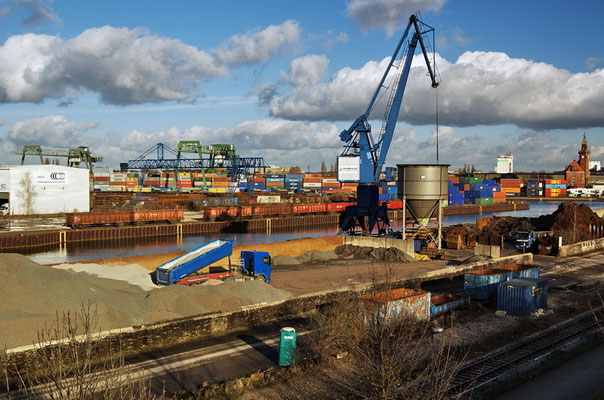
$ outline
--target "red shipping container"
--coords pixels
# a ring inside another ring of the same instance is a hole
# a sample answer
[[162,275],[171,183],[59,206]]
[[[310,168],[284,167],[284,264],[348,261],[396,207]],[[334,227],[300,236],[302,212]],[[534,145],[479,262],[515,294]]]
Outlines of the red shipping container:
[[500,185],[503,187],[520,187],[521,185],[521,180],[519,179],[500,179]]
[[393,200],[388,202],[388,209],[400,209],[403,207],[403,203],[402,200]]

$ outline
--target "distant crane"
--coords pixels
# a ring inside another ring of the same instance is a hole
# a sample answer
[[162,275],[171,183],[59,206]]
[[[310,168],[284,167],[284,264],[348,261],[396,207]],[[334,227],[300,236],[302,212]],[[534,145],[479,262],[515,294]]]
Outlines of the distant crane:
[[[182,158],[182,153],[192,152],[201,155],[197,149],[193,150],[199,141],[192,141],[193,143],[189,145],[180,147],[180,152],[176,152],[166,145],[159,143],[147,150],[134,160],[130,160],[126,163],[120,163],[121,171],[138,170],[144,173],[148,170],[202,170],[202,171],[220,168],[227,169],[232,177],[242,173],[246,174],[249,172],[253,173],[258,169],[266,170],[269,166],[262,157],[228,157],[230,155],[235,155],[233,145],[218,145],[202,146],[208,149],[214,146],[213,153],[209,158]],[[174,158],[165,158],[166,155]],[[227,149],[230,146],[232,150]],[[226,153],[227,157],[222,155]]]
[[102,157],[93,155],[89,148],[86,146],[79,146],[79,147],[67,150],[54,150],[42,149],[40,145],[27,145],[16,149],[12,152],[15,154],[21,155],[21,165],[24,165],[25,157],[26,155],[40,156],[40,163],[44,165],[43,157],[67,157],[67,165],[71,167],[80,165],[80,163],[84,163],[92,174],[94,163],[102,162],[103,158]]
[[[426,63],[432,87],[437,88],[440,82],[435,67],[435,56],[432,50],[432,60],[430,60],[430,41],[427,35],[431,32],[433,41],[434,29],[421,21],[419,15],[412,14],[406,28],[394,52],[383,76],[364,113],[355,120],[349,128],[340,133],[340,139],[346,143],[344,151],[338,158],[338,179],[342,182],[358,181],[357,198],[357,205],[347,207],[340,217],[340,232],[356,233],[359,226],[364,234],[370,234],[377,225],[379,234],[386,233],[392,229],[388,218],[386,205],[379,202],[379,189],[377,184],[392,140],[414,54],[419,42]],[[379,138],[375,142],[371,132],[369,118],[383,90],[390,90]],[[385,86],[385,82],[392,68],[396,69],[390,86]],[[415,31],[407,42],[407,37],[412,27]],[[404,45],[404,51],[400,52]],[[367,224],[364,218],[368,218]]]

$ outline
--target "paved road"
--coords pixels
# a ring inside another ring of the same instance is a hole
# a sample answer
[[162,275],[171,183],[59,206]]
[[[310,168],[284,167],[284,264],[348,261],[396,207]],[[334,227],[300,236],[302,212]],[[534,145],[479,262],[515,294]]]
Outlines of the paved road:
[[[193,392],[205,383],[220,382],[236,377],[277,366],[280,329],[273,327],[264,331],[254,330],[231,334],[216,338],[207,339],[197,343],[190,343],[170,349],[162,350],[140,355],[126,361],[128,367],[122,376],[121,380],[142,379],[149,379],[151,383],[151,389],[157,395],[164,393],[168,395],[179,392]],[[49,395],[54,389],[49,385],[41,385],[33,389],[36,393]],[[22,396],[12,393],[11,399],[28,398],[26,394]],[[299,343],[303,340],[305,333],[298,330]],[[0,398],[6,398],[6,395],[0,395]]]

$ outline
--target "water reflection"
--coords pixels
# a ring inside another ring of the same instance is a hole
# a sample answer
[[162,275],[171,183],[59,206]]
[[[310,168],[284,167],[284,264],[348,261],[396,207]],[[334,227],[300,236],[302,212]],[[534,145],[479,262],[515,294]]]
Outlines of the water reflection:
[[[123,239],[100,242],[69,243],[63,251],[56,248],[46,248],[44,252],[37,249],[28,254],[31,259],[37,262],[45,264],[130,256],[154,254],[181,251],[189,251],[205,243],[218,238],[235,239],[235,245],[247,245],[296,239],[307,237],[317,237],[333,235],[337,233],[337,227],[318,227],[281,231],[273,231],[269,233],[221,233],[186,236],[179,238],[171,236]],[[491,213],[445,216],[443,220],[444,225],[473,222],[479,217],[500,216],[535,217],[554,212],[558,207],[560,203],[551,202],[531,201],[529,210]],[[604,202],[588,203],[592,208],[604,208]],[[402,226],[401,221],[395,221],[394,228],[400,230]]]

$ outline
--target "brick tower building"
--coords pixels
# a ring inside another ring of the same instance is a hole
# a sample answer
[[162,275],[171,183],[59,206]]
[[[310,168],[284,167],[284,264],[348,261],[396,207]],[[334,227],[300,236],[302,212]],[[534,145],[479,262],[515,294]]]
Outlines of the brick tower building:
[[585,173],[585,180],[584,184],[587,186],[590,182],[589,163],[590,152],[588,148],[588,143],[586,137],[584,133],[580,151],[578,153],[579,156],[578,163]]

